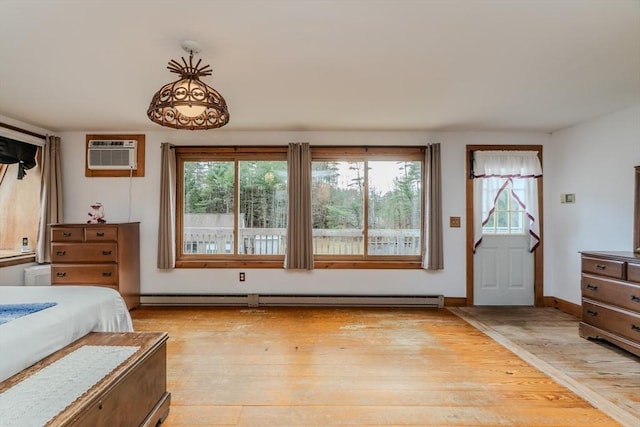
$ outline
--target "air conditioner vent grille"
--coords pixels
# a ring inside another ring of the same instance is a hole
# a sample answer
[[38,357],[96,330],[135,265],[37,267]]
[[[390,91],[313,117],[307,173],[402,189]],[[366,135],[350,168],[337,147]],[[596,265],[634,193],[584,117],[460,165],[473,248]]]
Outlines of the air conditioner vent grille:
[[137,169],[137,141],[133,140],[90,140],[88,146],[87,157],[89,169]]

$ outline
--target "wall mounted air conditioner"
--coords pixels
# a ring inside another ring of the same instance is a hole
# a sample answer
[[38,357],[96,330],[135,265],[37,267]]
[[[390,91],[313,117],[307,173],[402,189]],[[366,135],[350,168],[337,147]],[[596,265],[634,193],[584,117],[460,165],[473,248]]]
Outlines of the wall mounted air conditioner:
[[122,170],[137,169],[137,140],[89,140],[87,150],[87,161],[88,169],[93,170]]

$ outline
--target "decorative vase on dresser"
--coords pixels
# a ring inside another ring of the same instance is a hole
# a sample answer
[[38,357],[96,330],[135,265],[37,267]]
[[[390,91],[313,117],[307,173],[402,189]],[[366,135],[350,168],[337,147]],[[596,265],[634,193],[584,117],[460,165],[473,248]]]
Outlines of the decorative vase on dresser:
[[140,265],[139,222],[132,223],[72,224],[51,224],[51,267],[52,285],[88,285],[109,287],[118,291],[123,297],[129,310],[138,306],[140,302]]

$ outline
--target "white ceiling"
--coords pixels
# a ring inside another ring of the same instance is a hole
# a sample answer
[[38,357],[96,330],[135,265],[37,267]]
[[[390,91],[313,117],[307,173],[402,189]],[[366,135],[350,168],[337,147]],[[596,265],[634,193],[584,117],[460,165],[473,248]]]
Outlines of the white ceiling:
[[154,92],[178,76],[165,69],[169,60],[188,55],[179,47],[184,39],[197,40],[202,47],[201,58],[213,66],[213,76],[202,79],[225,97],[230,111],[230,124],[213,132],[231,130],[509,130],[551,132],[640,102],[640,0],[379,0],[265,0],[261,1],[133,0],[0,0],[0,114],[54,131],[148,131],[161,129],[146,117],[146,110]]

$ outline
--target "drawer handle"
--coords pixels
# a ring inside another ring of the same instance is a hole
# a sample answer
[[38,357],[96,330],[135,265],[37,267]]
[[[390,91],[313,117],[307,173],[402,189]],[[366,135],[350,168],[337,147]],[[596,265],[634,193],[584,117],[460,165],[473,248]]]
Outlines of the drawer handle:
[[640,332],[640,326],[638,326],[634,324],[632,324],[631,327],[632,330],[638,332]]
[[587,284],[586,287],[588,290],[597,291],[598,287],[597,285]]
[[639,302],[640,304],[640,297],[635,295],[631,295],[630,299],[631,299],[632,302]]
[[112,251],[110,250],[104,250],[103,249],[102,254],[106,256],[111,255]]
[[72,233],[70,232],[63,232],[63,237],[71,237]]
[[596,264],[596,268],[599,270],[604,270],[606,269],[606,265],[600,264]]
[[112,275],[112,273],[110,272],[103,272],[102,275],[104,277],[111,277]]
[[588,315],[593,317],[597,316],[598,312],[593,310],[588,309],[587,312]]
[[104,237],[104,232],[96,232],[96,236],[99,237]]
[[56,275],[57,276],[55,277],[62,278],[66,276],[66,272],[57,272]]
[[59,256],[64,256],[66,253],[67,252],[63,250],[61,251],[56,251],[56,255]]

